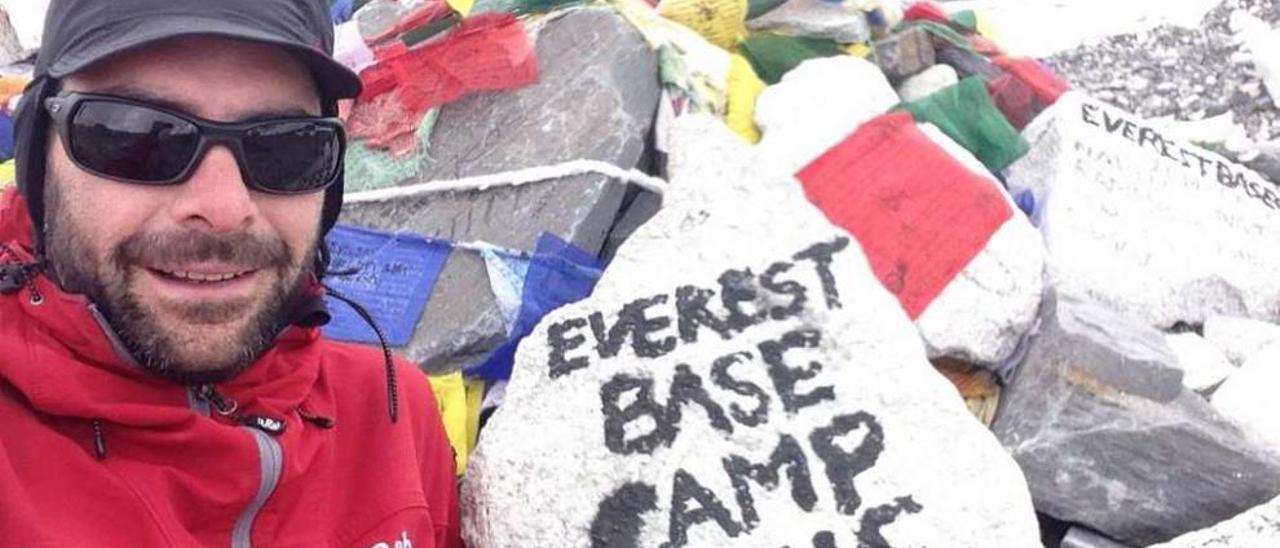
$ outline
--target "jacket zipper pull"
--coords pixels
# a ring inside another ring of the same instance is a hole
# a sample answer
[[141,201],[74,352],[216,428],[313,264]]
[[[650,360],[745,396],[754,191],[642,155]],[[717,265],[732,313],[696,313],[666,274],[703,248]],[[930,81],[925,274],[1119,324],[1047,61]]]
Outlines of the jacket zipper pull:
[[202,384],[197,387],[196,392],[196,396],[210,404],[214,411],[223,416],[234,417],[235,413],[238,408],[238,404],[234,399],[227,398],[216,391],[212,385],[208,384]]

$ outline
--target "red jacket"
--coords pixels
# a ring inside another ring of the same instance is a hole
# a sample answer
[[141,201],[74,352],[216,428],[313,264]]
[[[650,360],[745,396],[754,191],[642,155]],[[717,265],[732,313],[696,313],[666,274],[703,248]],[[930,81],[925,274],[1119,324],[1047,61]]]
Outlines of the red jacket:
[[[149,375],[117,352],[84,298],[63,293],[43,275],[16,294],[0,295],[0,545],[30,547],[113,546],[344,546],[400,548],[460,547],[453,459],[426,376],[407,363],[397,363],[399,422],[390,422],[383,356],[377,349],[329,342],[315,329],[290,328],[275,346],[238,377],[215,386],[219,393],[238,404],[237,415],[282,421],[286,427],[279,435],[238,423],[213,411],[185,387]],[[11,190],[0,197],[0,236],[23,235],[26,212]],[[17,252],[29,259],[24,245]]]

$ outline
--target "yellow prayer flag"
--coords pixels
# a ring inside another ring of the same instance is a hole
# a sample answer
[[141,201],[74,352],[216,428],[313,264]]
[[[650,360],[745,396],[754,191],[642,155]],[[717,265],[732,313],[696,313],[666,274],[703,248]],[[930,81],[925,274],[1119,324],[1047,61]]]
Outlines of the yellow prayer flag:
[[746,141],[753,144],[759,141],[760,134],[754,120],[754,112],[757,99],[767,85],[757,76],[749,61],[740,52],[731,55],[728,83],[727,111],[724,118],[729,127]]
[[8,187],[13,184],[16,178],[15,165],[14,160],[10,160],[0,164],[0,188]]
[[476,0],[446,0],[448,5],[461,16],[465,17],[470,14]]
[[871,54],[872,50],[868,44],[859,42],[860,43],[853,43],[845,46],[845,51],[851,55],[863,58],[868,58]]
[[745,33],[745,23],[748,7],[747,0],[662,0],[658,7],[658,12],[664,17],[692,29],[712,43],[727,50],[732,50]]
[[441,375],[429,375],[430,384],[450,443],[454,451],[456,471],[460,476],[466,465],[469,453],[468,440],[468,399],[463,378],[460,372]]

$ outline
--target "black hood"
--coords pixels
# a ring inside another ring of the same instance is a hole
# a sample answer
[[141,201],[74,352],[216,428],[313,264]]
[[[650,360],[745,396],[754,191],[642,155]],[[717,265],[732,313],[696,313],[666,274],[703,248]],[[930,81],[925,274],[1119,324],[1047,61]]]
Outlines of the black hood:
[[[26,89],[15,116],[16,181],[28,204],[37,248],[42,254],[44,217],[43,190],[49,119],[42,102],[59,90],[59,80],[111,55],[166,39],[184,36],[215,36],[246,40],[282,47],[295,55],[310,68],[320,90],[327,116],[337,114],[337,100],[357,96],[361,88],[359,77],[332,58],[334,43],[333,25],[326,0],[53,0],[50,4],[32,82]],[[336,223],[342,202],[343,183],[341,179],[326,191],[322,231],[326,232]]]

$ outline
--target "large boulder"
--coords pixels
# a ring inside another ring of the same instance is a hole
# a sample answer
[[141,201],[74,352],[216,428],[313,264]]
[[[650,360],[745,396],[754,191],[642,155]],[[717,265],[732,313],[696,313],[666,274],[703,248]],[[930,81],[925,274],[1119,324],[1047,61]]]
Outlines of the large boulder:
[[[477,176],[578,160],[600,161],[627,169],[648,162],[646,146],[659,95],[656,56],[634,28],[612,10],[592,8],[572,11],[547,23],[538,34],[536,49],[541,73],[537,84],[512,91],[477,93],[442,108],[431,141],[428,159],[420,177],[404,184]],[[461,242],[481,241],[521,251],[530,251],[540,232],[549,231],[592,253],[599,253],[610,238],[617,217],[630,198],[627,185],[600,173],[577,173],[519,186],[500,185],[467,191],[426,194],[383,202],[348,205],[343,212],[345,221],[376,228],[405,230]],[[458,251],[447,262],[409,347],[400,350],[411,359],[434,372],[452,370],[480,360],[507,336],[507,326],[486,280],[486,265],[478,254]]]
[[1179,323],[1200,324],[1216,313],[1275,321],[1280,313],[1280,248],[1264,244],[1280,227],[1280,188],[1246,168],[1196,146],[1167,137],[1149,123],[1073,91],[1038,117],[1024,132],[1033,150],[1008,170],[1010,190],[1035,198],[1037,219],[1050,253],[1046,276],[1052,285],[1075,295],[1087,295],[1125,315],[1165,329]]
[[953,387],[932,369],[910,321],[872,273],[857,243],[808,204],[795,178],[771,175],[750,162],[751,152],[717,120],[698,115],[679,119],[674,136],[672,189],[666,207],[625,244],[590,298],[551,313],[520,347],[505,402],[488,423],[462,485],[464,539],[477,547],[836,546],[1039,546],[1038,529],[1024,482],[1011,458],[969,413]]
[[1026,473],[1037,510],[1062,521],[1082,524],[1124,543],[1141,547],[1219,522],[1280,494],[1280,457],[1218,415],[1203,398],[1183,386],[1176,359],[1160,332],[1090,302],[1062,295],[1051,295],[1043,305],[1037,336],[1031,341],[1027,357],[1006,389],[993,429]]

